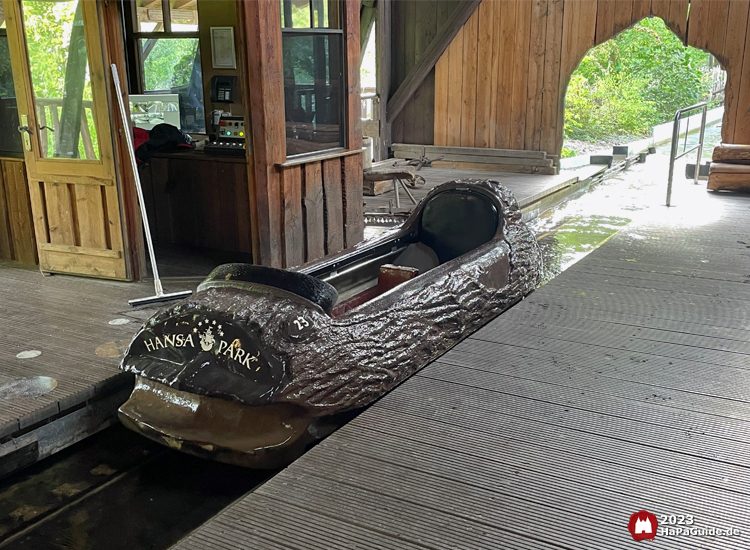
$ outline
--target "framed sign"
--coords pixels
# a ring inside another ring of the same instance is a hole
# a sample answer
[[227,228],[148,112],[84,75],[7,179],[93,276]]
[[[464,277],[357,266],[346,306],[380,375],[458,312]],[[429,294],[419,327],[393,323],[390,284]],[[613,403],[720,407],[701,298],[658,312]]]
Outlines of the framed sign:
[[212,64],[213,69],[236,69],[236,58],[234,36],[234,27],[210,27],[211,38]]

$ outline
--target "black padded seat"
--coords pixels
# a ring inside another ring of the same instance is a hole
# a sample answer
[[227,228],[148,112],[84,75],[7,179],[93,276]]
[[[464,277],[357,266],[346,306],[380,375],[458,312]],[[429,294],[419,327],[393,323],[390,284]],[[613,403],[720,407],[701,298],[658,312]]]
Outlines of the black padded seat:
[[203,283],[209,283],[213,281],[236,281],[252,283],[267,287],[276,288],[298,295],[320,306],[325,312],[330,313],[338,298],[338,292],[332,285],[315,277],[302,273],[252,264],[234,263],[220,265],[211,272]]
[[480,194],[468,190],[455,189],[436,194],[423,208],[420,231],[420,241],[430,247],[437,255],[441,264],[451,260],[476,248],[492,239],[497,233],[500,217],[497,209],[490,199]]

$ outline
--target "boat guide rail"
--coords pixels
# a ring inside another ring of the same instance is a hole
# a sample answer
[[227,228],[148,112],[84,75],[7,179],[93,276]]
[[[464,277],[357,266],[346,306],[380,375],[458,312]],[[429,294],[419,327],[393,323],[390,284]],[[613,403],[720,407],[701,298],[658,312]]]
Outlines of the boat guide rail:
[[370,242],[292,271],[245,264],[226,264],[215,269],[192,297],[160,311],[148,320],[132,342],[121,368],[136,374],[136,386],[129,400],[120,409],[120,418],[129,427],[161,443],[195,455],[258,468],[276,468],[294,459],[311,443],[335,429],[339,418],[371,403],[534,289],[541,278],[541,253],[532,231],[526,226],[513,194],[497,182],[489,180],[458,180],[438,186],[425,197],[403,225]]

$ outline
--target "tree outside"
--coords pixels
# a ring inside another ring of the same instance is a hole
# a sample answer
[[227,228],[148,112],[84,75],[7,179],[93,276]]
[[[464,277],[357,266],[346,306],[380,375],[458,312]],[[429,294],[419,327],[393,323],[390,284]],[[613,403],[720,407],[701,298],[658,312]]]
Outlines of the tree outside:
[[571,140],[598,143],[614,138],[621,140],[637,139],[650,136],[652,127],[673,119],[676,110],[709,99],[711,91],[710,53],[684,46],[678,37],[668,29],[661,19],[656,17],[644,20],[590,51],[581,62],[571,78],[566,95],[565,116],[565,145],[562,156],[572,156]]

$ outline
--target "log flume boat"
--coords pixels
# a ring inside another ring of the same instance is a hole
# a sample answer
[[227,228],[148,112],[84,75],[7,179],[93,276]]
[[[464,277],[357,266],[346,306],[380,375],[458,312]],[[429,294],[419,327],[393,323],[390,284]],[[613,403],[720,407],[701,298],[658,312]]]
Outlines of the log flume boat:
[[217,267],[190,298],[163,309],[147,321],[131,343],[120,368],[136,374],[136,385],[130,398],[119,410],[123,424],[158,442],[198,456],[258,468],[275,468],[285,465],[340,424],[342,417],[371,403],[534,289],[541,276],[541,253],[531,230],[523,223],[521,213],[512,193],[494,180],[456,180],[435,188],[423,199],[403,225],[377,239],[292,271],[245,264],[228,264]]

